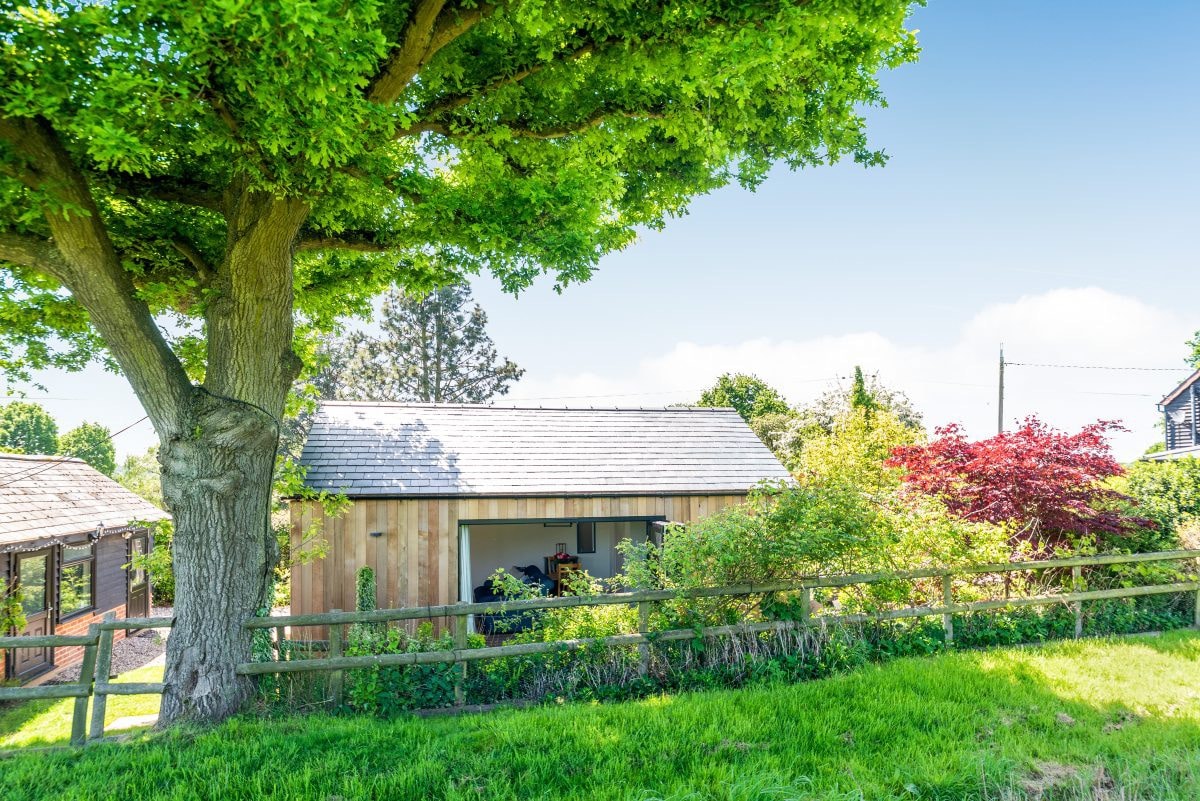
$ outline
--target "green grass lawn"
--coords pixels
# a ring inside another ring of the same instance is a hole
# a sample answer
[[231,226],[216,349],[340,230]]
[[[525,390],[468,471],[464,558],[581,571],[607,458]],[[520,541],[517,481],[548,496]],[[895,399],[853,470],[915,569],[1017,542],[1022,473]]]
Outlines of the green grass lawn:
[[806,684],[689,694],[607,705],[572,704],[452,718],[390,720],[318,716],[234,720],[216,728],[147,736],[134,743],[97,745],[82,751],[23,755],[0,762],[0,796],[6,801],[29,799],[393,799],[819,799],[1141,799],[1200,799],[1200,634],[1178,632],[1159,637],[1071,642],[1036,648],[948,654],[931,658],[901,660]]
[[[57,745],[69,742],[75,698],[34,701],[0,709],[0,750],[21,746],[36,746]],[[158,713],[160,695],[134,696],[108,696],[106,707],[106,725],[122,717],[138,717]],[[150,665],[123,674],[114,682],[162,682],[163,667]]]

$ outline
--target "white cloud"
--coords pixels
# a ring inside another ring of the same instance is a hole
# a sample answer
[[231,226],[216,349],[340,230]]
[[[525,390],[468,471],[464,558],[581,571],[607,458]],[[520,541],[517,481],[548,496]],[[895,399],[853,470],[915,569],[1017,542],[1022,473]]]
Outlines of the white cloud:
[[876,332],[844,332],[806,340],[751,339],[735,344],[709,345],[681,342],[666,353],[647,357],[625,374],[607,375],[591,372],[527,375],[506,401],[530,400],[546,404],[649,405],[690,400],[718,374],[728,371],[754,372],[778,388],[793,402],[808,401],[845,378],[856,364],[879,374],[884,383],[907,392],[924,413],[929,426],[960,421],[974,437],[990,435],[996,428],[998,345],[1003,342],[1010,362],[1143,367],[1180,367],[1179,372],[1050,369],[1015,365],[1007,369],[1005,418],[1010,422],[1032,413],[1064,429],[1075,429],[1097,419],[1119,419],[1132,430],[1113,439],[1118,458],[1131,459],[1158,436],[1155,402],[1188,373],[1180,361],[1183,344],[1198,324],[1129,297],[1096,288],[1056,290],[984,307],[960,331],[947,332],[944,346],[913,346]]

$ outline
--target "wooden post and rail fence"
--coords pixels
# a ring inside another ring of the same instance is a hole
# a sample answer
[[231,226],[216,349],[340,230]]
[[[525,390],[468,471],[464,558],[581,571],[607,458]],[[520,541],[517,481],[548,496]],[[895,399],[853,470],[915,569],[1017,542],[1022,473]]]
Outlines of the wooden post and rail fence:
[[[350,612],[335,610],[325,613],[251,618],[244,623],[246,629],[275,631],[276,660],[239,664],[236,672],[246,676],[320,672],[331,673],[327,694],[335,707],[341,707],[345,670],[449,663],[461,667],[455,674],[455,703],[464,704],[463,684],[469,662],[514,656],[564,652],[592,647],[637,646],[641,674],[649,669],[651,646],[655,643],[755,633],[805,629],[832,623],[859,623],[941,616],[946,642],[953,645],[955,614],[1065,603],[1073,610],[1075,638],[1083,635],[1083,603],[1089,601],[1196,592],[1193,625],[1200,629],[1200,579],[1160,584],[1089,591],[1084,587],[1084,567],[1200,559],[1200,549],[1148,553],[1079,557],[868,574],[818,576],[797,581],[674,590],[650,590],[583,596],[535,598],[504,602],[468,603]],[[0,648],[84,646],[85,651],[77,683],[31,687],[0,687],[0,701],[74,698],[71,745],[80,745],[103,738],[108,695],[161,694],[162,683],[114,683],[110,677],[114,632],[172,627],[172,618],[136,618],[116,620],[111,612],[84,635],[0,637]],[[469,616],[608,605],[626,605],[637,608],[638,632],[596,638],[537,642],[469,648],[467,634]],[[790,591],[799,594],[799,619],[762,621],[709,627],[651,631],[649,622],[655,604],[681,599],[740,597]],[[813,615],[810,609],[812,590],[874,584],[885,581],[935,579],[941,581],[941,604],[856,613]],[[451,650],[345,656],[345,625],[438,619],[452,619],[454,646]],[[1012,598],[1001,599],[955,603],[953,579],[989,573],[1006,573],[1070,568],[1069,592]],[[305,643],[285,639],[288,628],[327,627],[329,640],[323,658],[293,658]]]

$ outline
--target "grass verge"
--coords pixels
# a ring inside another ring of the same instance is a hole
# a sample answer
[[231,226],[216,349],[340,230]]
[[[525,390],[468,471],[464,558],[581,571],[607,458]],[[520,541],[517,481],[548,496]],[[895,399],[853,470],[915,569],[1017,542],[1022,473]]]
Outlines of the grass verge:
[[608,705],[573,704],[445,719],[294,716],[275,719],[240,718],[214,728],[147,736],[135,743],[97,745],[80,752],[20,756],[0,762],[4,801],[32,799],[463,799],[734,800],[747,799],[988,799],[1170,801],[1200,798],[1200,633],[1177,632],[1162,636],[1087,641],[895,661],[804,684],[676,695]]

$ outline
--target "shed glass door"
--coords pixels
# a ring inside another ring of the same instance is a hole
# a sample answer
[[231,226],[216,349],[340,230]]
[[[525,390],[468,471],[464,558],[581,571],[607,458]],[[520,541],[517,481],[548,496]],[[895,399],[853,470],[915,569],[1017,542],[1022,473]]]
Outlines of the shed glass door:
[[[26,625],[18,634],[22,636],[45,636],[53,634],[52,595],[49,580],[52,575],[51,564],[52,550],[46,550],[18,555],[16,559],[16,574],[17,584],[22,597],[21,603]],[[46,647],[13,649],[13,675],[19,679],[42,672],[53,665],[53,649]]]
[[[131,564],[129,568],[129,584],[126,611],[126,618],[139,618],[150,617],[150,600],[148,576],[144,568]],[[131,563],[135,560],[145,556],[148,550],[148,535],[143,533],[133,535],[129,541],[129,555]]]

